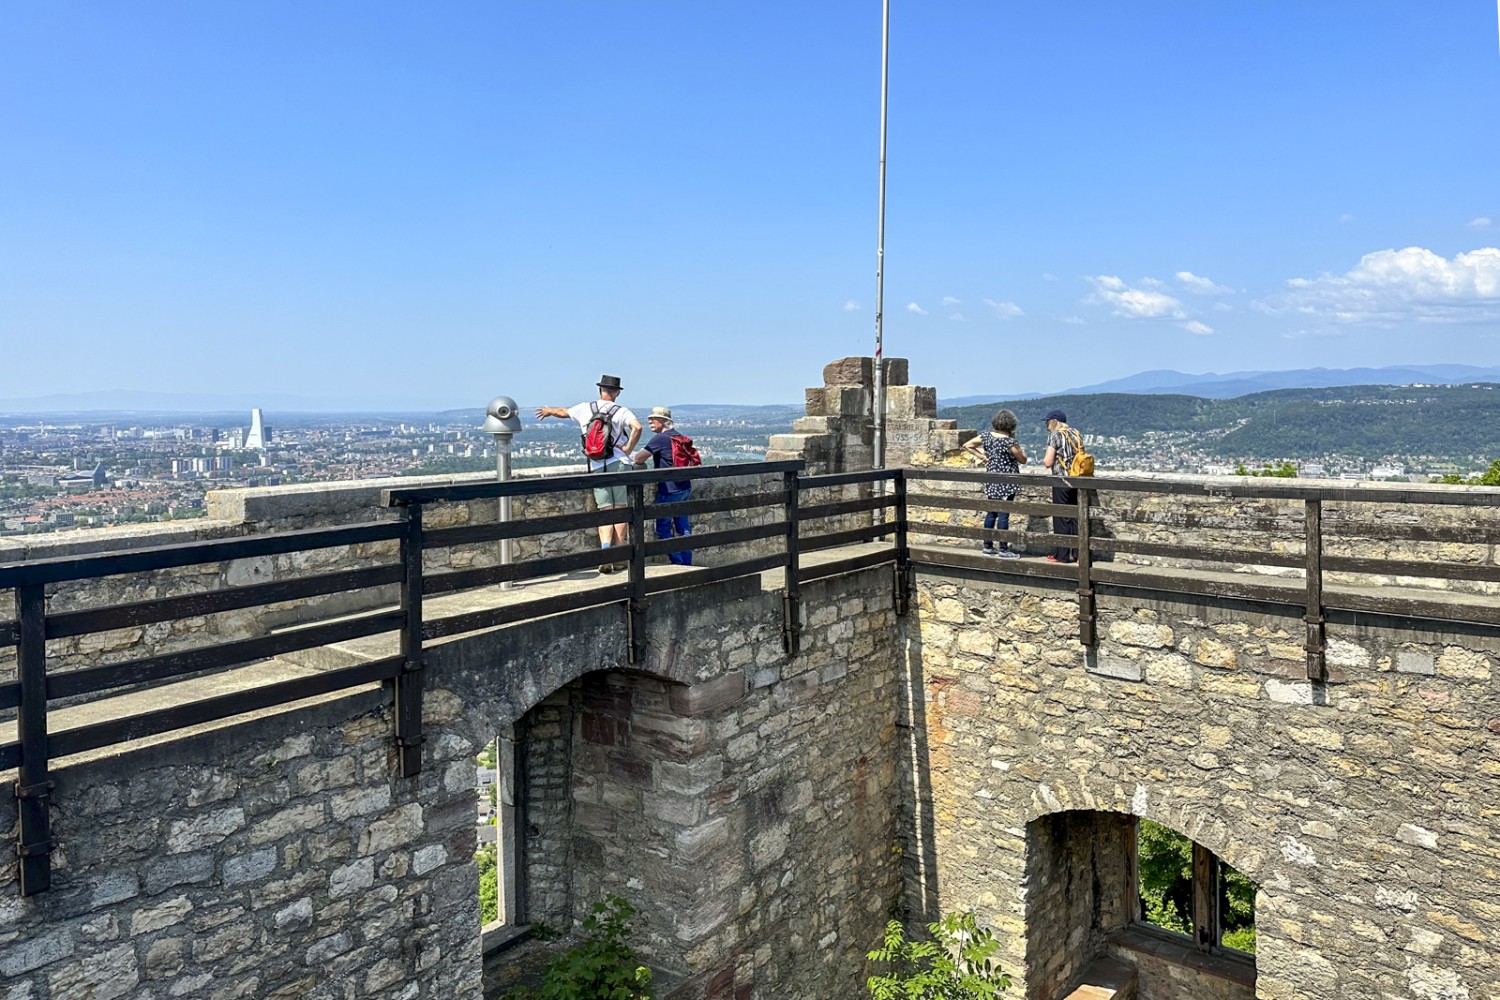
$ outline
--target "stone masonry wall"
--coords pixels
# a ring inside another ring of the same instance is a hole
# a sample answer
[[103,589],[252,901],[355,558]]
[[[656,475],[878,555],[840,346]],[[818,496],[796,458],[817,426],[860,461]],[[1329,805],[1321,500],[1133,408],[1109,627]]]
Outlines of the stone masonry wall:
[[[583,630],[560,619],[527,624],[528,642],[499,649],[499,659],[473,668],[512,677],[515,691],[561,689],[526,713],[517,735],[527,786],[527,854],[528,900],[558,926],[559,897],[576,923],[606,891],[626,896],[642,911],[641,952],[683,984],[670,995],[681,1000],[822,999],[863,980],[865,958],[900,899],[896,715],[895,628],[888,568],[808,584],[804,589],[804,647],[792,660],[781,649],[781,597],[752,579],[653,598],[647,660],[635,671],[623,671],[620,623]],[[464,724],[481,732],[525,705],[488,702],[472,703]],[[453,675],[457,687],[480,691],[484,683],[465,666]],[[562,747],[571,746],[567,775],[556,767]],[[566,785],[572,796],[559,803],[555,791]]]
[[[577,920],[606,889],[637,900],[647,921],[644,951],[687,983],[675,996],[706,1000],[828,997],[863,973],[863,956],[899,902],[895,639],[888,570],[876,569],[806,586],[804,652],[790,661],[781,649],[781,597],[752,578],[656,596],[649,610],[648,660],[627,678],[620,609],[604,608],[534,620],[429,646],[423,772],[416,780],[393,776],[388,695],[377,688],[62,767],[52,803],[57,846],[54,890],[30,899],[18,898],[14,861],[0,868],[0,997],[9,1000],[205,997],[475,998],[480,984],[473,755],[495,732],[524,719],[516,735],[528,767],[528,823],[547,834],[527,837],[534,908]],[[14,799],[0,800],[0,829],[15,830]],[[597,695],[630,691],[624,702]]]
[[[301,998],[478,998],[478,909],[474,866],[473,771],[468,744],[440,737],[426,743],[423,773],[414,780],[392,776],[390,715],[379,694],[362,693],[115,757],[108,756],[56,772],[52,810],[55,844],[53,890],[25,900],[18,895],[14,860],[0,866],[0,997],[10,1000]],[[425,717],[430,726],[444,723],[454,701],[434,691]],[[0,797],[0,830],[15,831],[15,802]]]
[[1010,585],[963,574],[920,574],[918,618],[907,620],[908,684],[915,693],[908,896],[919,915],[972,907],[1004,934],[1006,966],[1022,974],[1018,996],[1047,997],[1026,975],[1062,960],[1076,943],[1051,937],[1031,855],[1045,848],[1027,825],[1047,815],[1085,810],[1150,817],[1198,841],[1258,883],[1258,997],[1282,1000],[1397,998],[1404,1000],[1496,1000],[1500,995],[1500,833],[1500,637],[1485,632],[1329,624],[1330,684],[1314,688],[1280,659],[1297,652],[1302,622],[1237,602],[1100,598],[1100,647],[1087,654],[1077,641],[1077,603],[1068,589]]

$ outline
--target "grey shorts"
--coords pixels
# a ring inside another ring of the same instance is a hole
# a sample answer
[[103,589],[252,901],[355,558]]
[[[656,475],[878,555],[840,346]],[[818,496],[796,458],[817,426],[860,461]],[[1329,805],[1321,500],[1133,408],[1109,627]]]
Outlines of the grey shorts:
[[[618,486],[594,486],[593,491],[594,500],[597,508],[622,507],[628,504],[627,489],[623,484]],[[606,463],[602,471],[607,473],[626,471],[628,467],[623,461],[613,460]]]

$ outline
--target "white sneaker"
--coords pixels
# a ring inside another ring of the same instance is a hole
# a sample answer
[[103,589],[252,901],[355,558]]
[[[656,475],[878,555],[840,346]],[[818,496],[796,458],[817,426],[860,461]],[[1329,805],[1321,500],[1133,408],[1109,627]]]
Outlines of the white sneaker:
[[1000,558],[1005,559],[1019,559],[1020,555],[1014,551],[1008,550],[1002,550],[997,553]]

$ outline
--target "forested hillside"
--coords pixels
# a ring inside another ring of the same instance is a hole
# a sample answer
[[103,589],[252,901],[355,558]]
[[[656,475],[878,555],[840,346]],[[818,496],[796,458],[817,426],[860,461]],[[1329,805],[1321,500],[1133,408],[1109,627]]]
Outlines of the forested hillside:
[[1167,437],[1203,454],[1230,459],[1320,458],[1333,453],[1375,461],[1392,456],[1431,456],[1456,462],[1487,461],[1500,453],[1500,383],[1475,385],[1406,387],[1374,386],[1277,390],[1221,400],[1182,395],[1153,395],[1112,393],[1047,397],[945,409],[939,414],[957,419],[962,427],[987,429],[991,415],[1001,406],[1012,410],[1020,418],[1022,443],[1038,439],[1043,415],[1054,408],[1066,411],[1071,423],[1091,435],[1141,440]]

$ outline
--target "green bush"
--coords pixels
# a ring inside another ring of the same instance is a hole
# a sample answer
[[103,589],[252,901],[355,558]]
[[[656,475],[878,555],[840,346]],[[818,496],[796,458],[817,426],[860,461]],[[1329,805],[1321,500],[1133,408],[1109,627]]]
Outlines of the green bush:
[[481,925],[488,925],[498,919],[498,887],[497,850],[495,844],[481,846],[475,855],[479,873],[479,895],[481,907]]
[[633,933],[629,925],[637,912],[625,899],[611,894],[593,906],[593,913],[583,921],[584,940],[552,960],[544,969],[540,988],[519,987],[504,994],[502,1000],[654,1000],[650,991],[651,973],[625,940]]
[[888,974],[871,976],[866,983],[871,1000],[980,1000],[997,997],[1010,985],[1010,977],[1003,972],[993,957],[999,946],[990,930],[978,928],[973,912],[948,914],[937,922],[927,925],[932,941],[908,941],[901,922],[893,920],[888,923],[882,946],[867,954],[868,959],[893,967]]

